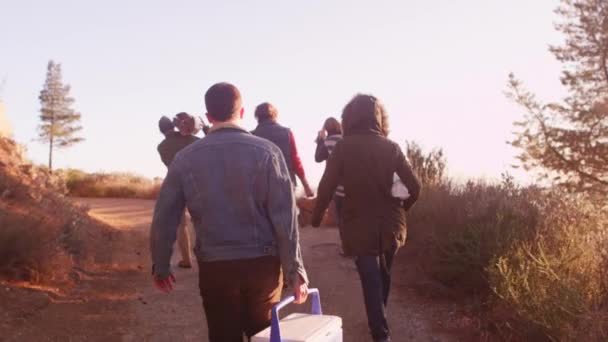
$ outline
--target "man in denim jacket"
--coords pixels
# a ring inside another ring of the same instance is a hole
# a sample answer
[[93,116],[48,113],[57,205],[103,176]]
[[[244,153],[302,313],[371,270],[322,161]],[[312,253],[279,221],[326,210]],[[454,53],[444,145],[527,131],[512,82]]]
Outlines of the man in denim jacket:
[[207,117],[213,126],[207,136],[180,151],[170,167],[156,204],[151,231],[151,248],[155,286],[162,291],[171,292],[175,279],[170,270],[170,259],[178,225],[184,208],[188,208],[196,231],[195,253],[199,263],[199,284],[211,342],[241,342],[243,333],[249,338],[269,325],[271,307],[281,299],[283,274],[292,287],[298,303],[305,302],[308,292],[308,281],[301,255],[295,201],[289,172],[280,149],[268,141],[254,136],[239,126],[244,113],[240,93],[236,87],[227,83],[217,83],[205,93]]

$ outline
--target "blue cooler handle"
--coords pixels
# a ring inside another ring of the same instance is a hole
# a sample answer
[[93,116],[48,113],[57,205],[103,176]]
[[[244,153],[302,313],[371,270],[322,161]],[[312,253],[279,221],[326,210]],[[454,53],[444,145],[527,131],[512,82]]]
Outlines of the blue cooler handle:
[[[270,342],[281,342],[280,328],[279,321],[279,311],[286,306],[294,301],[295,301],[295,296],[291,295],[291,296],[285,298],[280,302],[273,307],[271,314],[271,327]],[[311,313],[315,315],[322,315],[322,309],[321,307],[319,290],[316,288],[309,289],[309,293],[312,297],[312,306]]]

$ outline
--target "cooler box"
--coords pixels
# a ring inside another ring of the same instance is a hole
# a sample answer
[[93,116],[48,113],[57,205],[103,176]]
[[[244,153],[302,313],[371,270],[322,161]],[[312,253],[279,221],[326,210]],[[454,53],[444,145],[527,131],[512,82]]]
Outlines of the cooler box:
[[289,315],[279,321],[279,310],[295,300],[294,296],[287,297],[273,308],[271,326],[263,331],[252,337],[251,342],[343,342],[342,325],[342,321],[340,317],[327,315],[322,315],[319,292],[318,289],[310,289],[309,292],[313,301],[311,314],[295,313]]

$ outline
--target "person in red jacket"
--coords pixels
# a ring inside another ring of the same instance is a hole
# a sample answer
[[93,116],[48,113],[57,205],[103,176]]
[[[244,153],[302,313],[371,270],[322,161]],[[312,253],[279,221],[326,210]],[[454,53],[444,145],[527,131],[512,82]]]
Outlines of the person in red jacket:
[[255,135],[269,140],[279,147],[283,154],[286,161],[294,188],[297,184],[296,176],[299,178],[304,188],[306,196],[310,197],[315,196],[306,178],[304,168],[298,153],[293,133],[290,129],[277,123],[278,111],[272,104],[266,102],[257,106],[255,110],[255,116],[259,124],[252,133]]

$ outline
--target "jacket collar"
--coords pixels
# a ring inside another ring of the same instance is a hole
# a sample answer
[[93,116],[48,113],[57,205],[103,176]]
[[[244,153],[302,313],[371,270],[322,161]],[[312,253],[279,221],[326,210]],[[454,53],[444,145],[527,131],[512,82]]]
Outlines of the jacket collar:
[[258,122],[258,127],[261,126],[275,126],[279,125],[278,122],[270,119],[268,119]]
[[228,122],[224,122],[226,123],[217,123],[213,125],[210,129],[209,133],[213,133],[221,130],[228,129],[242,131],[248,133],[249,133],[246,129],[239,125],[234,123]]

